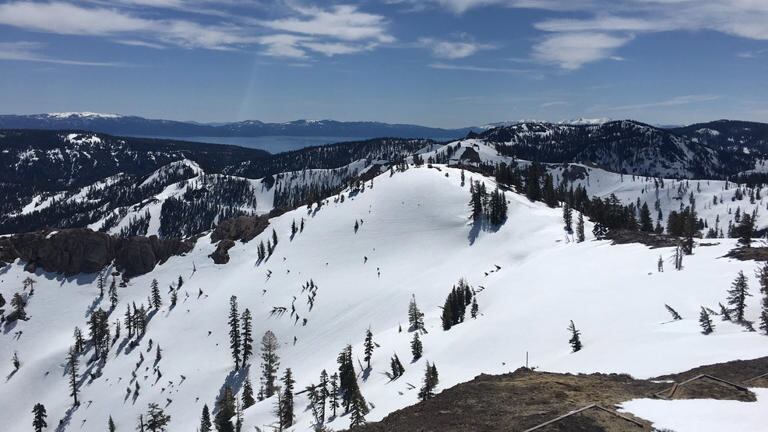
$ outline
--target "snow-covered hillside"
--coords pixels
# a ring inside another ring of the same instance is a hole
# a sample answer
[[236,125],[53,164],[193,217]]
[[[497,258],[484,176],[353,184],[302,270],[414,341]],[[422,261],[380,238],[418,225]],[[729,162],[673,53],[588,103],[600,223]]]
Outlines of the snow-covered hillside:
[[[197,240],[196,248],[185,256],[172,258],[149,274],[137,277],[118,289],[119,303],[109,321],[122,320],[127,304],[146,304],[152,278],[159,280],[164,304],[150,319],[146,333],[135,350],[128,349],[124,328],[100,373],[94,365],[81,365],[80,406],[72,410],[64,361],[77,325],[86,332],[88,316],[95,308],[109,309],[109,299],[99,299],[94,274],[67,278],[42,272],[32,276],[37,282],[26,307],[29,320],[4,327],[0,339],[0,358],[9,360],[16,351],[22,366],[14,373],[9,361],[5,380],[0,381],[0,414],[5,432],[29,431],[32,405],[39,402],[48,408],[50,429],[64,430],[103,431],[110,415],[120,430],[132,430],[149,403],[159,403],[171,416],[170,431],[195,431],[204,403],[211,408],[225,383],[239,391],[244,373],[234,374],[227,325],[230,297],[236,295],[240,310],[251,310],[256,339],[271,329],[279,341],[280,370],[293,369],[297,392],[316,382],[322,370],[334,373],[337,353],[351,343],[361,392],[371,406],[368,421],[380,419],[392,411],[415,403],[427,360],[436,364],[440,378],[438,391],[483,373],[504,373],[524,365],[527,351],[532,365],[551,371],[624,372],[643,378],[687,369],[701,364],[768,355],[768,338],[717,318],[715,334],[702,336],[697,320],[701,306],[716,308],[739,270],[748,275],[753,293],[758,289],[752,275],[756,264],[720,258],[736,244],[731,240],[718,240],[716,245],[697,248],[694,256],[686,257],[683,271],[655,272],[659,255],[669,261],[673,251],[635,245],[612,246],[605,241],[566,242],[560,212],[508,192],[508,221],[498,230],[476,229],[468,222],[469,177],[495,188],[492,181],[467,172],[467,181],[462,187],[459,170],[437,165],[377,176],[360,192],[346,191],[319,206],[302,207],[272,219],[266,231],[248,243],[237,243],[229,252],[231,259],[227,265],[215,265],[208,256],[216,247],[207,235]],[[441,308],[452,286],[464,277],[476,291],[480,315],[443,332],[440,322]],[[412,295],[424,313],[427,333],[422,336],[424,356],[411,364],[407,309]],[[273,397],[246,409],[244,430],[267,427],[275,422]],[[24,263],[15,262],[0,271],[0,290],[7,299],[23,289]],[[312,419],[305,394],[296,395],[296,431],[310,430]],[[376,343],[371,372],[361,370],[365,332],[370,328]],[[257,263],[257,244],[271,236],[274,228],[279,240],[271,259]],[[571,354],[566,327],[571,319],[582,332],[584,350]],[[392,382],[385,374],[395,352],[405,364],[405,375]],[[185,279],[175,308],[169,308],[168,287],[181,277]],[[748,298],[747,319],[756,320],[759,312],[759,296]],[[349,426],[349,415],[329,420],[328,426],[336,431]],[[274,308],[295,305],[296,315],[270,316]],[[311,280],[318,287],[310,310],[308,294],[301,287]],[[663,305],[672,305],[685,319],[673,323]],[[258,389],[259,365],[256,359],[250,367],[250,379]],[[305,228],[291,239],[291,224],[304,219]],[[158,380],[153,365],[157,345],[162,348]]]

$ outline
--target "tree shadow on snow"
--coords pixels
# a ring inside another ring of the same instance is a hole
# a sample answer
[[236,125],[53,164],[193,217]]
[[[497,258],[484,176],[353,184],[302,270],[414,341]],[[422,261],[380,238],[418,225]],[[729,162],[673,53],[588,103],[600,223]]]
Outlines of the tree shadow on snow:
[[229,387],[234,395],[239,393],[244,384],[249,372],[250,364],[238,370],[234,370],[229,373],[225,379],[223,384],[220,388],[216,398],[216,402],[222,400],[225,394],[226,387]]
[[75,411],[79,408],[79,403],[78,405],[74,405],[67,409],[63,418],[59,422],[55,430],[57,432],[65,432],[68,426]]
[[489,223],[485,218],[481,218],[480,220],[472,222],[471,228],[468,234],[468,238],[470,246],[474,244],[481,231],[492,233],[494,233],[498,231],[504,223],[505,221],[500,224],[496,225]]

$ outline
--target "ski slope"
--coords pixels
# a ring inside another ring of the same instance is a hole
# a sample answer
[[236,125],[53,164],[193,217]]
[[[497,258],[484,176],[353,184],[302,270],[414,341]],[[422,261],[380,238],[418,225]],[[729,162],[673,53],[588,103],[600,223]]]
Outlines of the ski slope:
[[[416,403],[427,360],[436,364],[440,378],[439,391],[484,373],[505,373],[524,365],[527,351],[532,366],[556,372],[626,372],[641,378],[685,370],[702,364],[768,356],[768,337],[716,319],[714,335],[700,335],[698,312],[702,305],[716,309],[739,270],[751,279],[747,318],[756,321],[759,311],[758,286],[752,275],[756,264],[721,258],[736,242],[725,238],[685,258],[683,271],[672,270],[670,249],[651,250],[639,244],[612,246],[605,241],[566,242],[560,212],[508,192],[508,220],[499,230],[474,229],[468,221],[469,179],[482,180],[492,189],[493,181],[466,172],[467,184],[461,185],[459,170],[438,165],[379,175],[359,193],[343,192],[344,200],[332,196],[320,207],[302,207],[272,219],[267,230],[251,242],[231,248],[229,264],[216,266],[208,256],[215,248],[208,235],[200,238],[189,255],[172,258],[151,273],[133,279],[119,291],[120,302],[110,320],[122,319],[128,303],[146,304],[152,278],[159,280],[164,305],[149,321],[147,332],[136,349],[127,352],[124,337],[110,348],[109,358],[99,377],[92,379],[84,356],[81,362],[81,405],[72,411],[64,364],[75,325],[87,333],[88,314],[97,307],[109,308],[108,299],[99,300],[94,274],[69,278],[38,272],[34,294],[27,303],[28,321],[1,328],[0,359],[9,359],[17,351],[22,365],[14,374],[9,360],[0,384],[0,414],[5,432],[28,432],[34,403],[45,404],[51,431],[103,431],[111,414],[119,430],[132,430],[149,403],[159,403],[171,416],[170,431],[195,431],[203,404],[212,407],[225,381],[239,391],[245,372],[233,375],[227,323],[230,296],[237,296],[240,310],[251,310],[256,346],[265,330],[272,330],[279,340],[280,376],[288,366],[294,371],[297,392],[318,381],[321,370],[336,371],[336,357],[346,344],[352,344],[361,391],[372,408],[366,419],[374,422],[393,411]],[[440,322],[441,307],[452,286],[463,276],[477,291],[480,315],[443,332]],[[425,315],[424,356],[412,364],[406,311],[412,294]],[[275,423],[274,396],[246,410],[244,430],[264,429]],[[24,263],[16,262],[0,270],[0,290],[7,299],[22,289]],[[312,417],[304,395],[295,396],[296,431],[311,430]],[[272,258],[258,265],[256,245],[270,236],[273,228],[280,238]],[[363,339],[369,327],[377,346],[369,373],[361,371]],[[582,332],[583,351],[571,354],[566,327],[571,319]],[[406,367],[405,375],[392,382],[384,375],[395,352]],[[169,310],[168,287],[181,275],[185,280],[176,307]],[[125,394],[141,352],[145,358],[136,373],[141,389],[137,398]],[[311,312],[301,286],[312,279],[319,288]],[[152,371],[156,344],[162,346],[161,379],[156,381]],[[269,317],[273,307],[291,308],[294,298],[298,321],[288,315]],[[326,423],[333,431],[349,427],[348,414]],[[254,358],[249,375],[256,390],[259,386],[259,363]],[[290,240],[290,224],[305,219],[305,230]],[[672,305],[685,319],[673,323],[663,305]],[[659,254],[668,261],[666,272],[655,272]],[[363,221],[355,234],[354,221]]]

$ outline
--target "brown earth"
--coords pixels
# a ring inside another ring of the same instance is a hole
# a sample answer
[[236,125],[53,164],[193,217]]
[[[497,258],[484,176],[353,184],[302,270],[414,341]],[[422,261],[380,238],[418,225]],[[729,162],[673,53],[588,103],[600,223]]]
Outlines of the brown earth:
[[[522,368],[510,374],[498,375],[480,375],[473,380],[444,390],[431,399],[392,413],[379,422],[367,424],[353,430],[361,432],[489,432],[494,431],[521,432],[594,403],[613,411],[619,403],[638,398],[647,398],[669,389],[674,384],[670,381],[681,382],[702,374],[709,374],[740,385],[746,380],[768,372],[768,357],[751,360],[743,360],[703,366],[687,371],[647,380],[639,380],[623,374],[562,374],[534,371]],[[635,418],[646,426],[641,428],[619,417],[600,410],[590,409],[543,428],[536,432],[568,431],[613,432],[652,430],[647,421]],[[675,398],[704,398],[738,400],[754,400],[754,394],[740,391],[731,387],[703,385],[696,384],[679,393]]]

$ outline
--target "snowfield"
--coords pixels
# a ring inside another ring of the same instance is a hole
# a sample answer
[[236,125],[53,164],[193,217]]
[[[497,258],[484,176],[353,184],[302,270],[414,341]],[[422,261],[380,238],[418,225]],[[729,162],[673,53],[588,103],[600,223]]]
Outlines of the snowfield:
[[[362,394],[371,406],[367,421],[379,420],[391,412],[416,403],[427,360],[436,364],[440,379],[438,391],[485,373],[506,373],[525,365],[526,351],[533,367],[556,372],[624,372],[642,378],[685,370],[702,364],[768,356],[768,337],[714,317],[716,328],[712,335],[702,336],[697,320],[701,305],[716,309],[740,269],[748,276],[753,297],[748,298],[747,320],[759,318],[758,286],[753,275],[756,264],[721,258],[736,245],[733,239],[717,239],[684,259],[684,271],[673,270],[671,249],[651,249],[637,244],[617,246],[592,239],[588,222],[586,243],[567,242],[563,232],[561,212],[508,192],[508,221],[498,230],[477,229],[468,222],[469,179],[481,180],[494,189],[493,181],[468,172],[462,187],[459,170],[438,165],[379,175],[360,193],[343,192],[344,200],[330,198],[322,207],[303,207],[272,219],[266,231],[252,241],[229,249],[230,263],[216,266],[208,256],[215,248],[208,235],[197,240],[195,249],[184,257],[173,257],[150,273],[130,280],[127,287],[118,289],[120,301],[109,321],[122,320],[128,303],[146,304],[152,278],[159,280],[164,305],[152,318],[138,348],[127,351],[125,327],[99,377],[92,379],[86,356],[81,359],[81,405],[73,411],[64,364],[77,325],[87,334],[87,319],[92,309],[109,308],[109,299],[99,299],[94,274],[68,278],[40,272],[32,277],[38,282],[26,308],[30,319],[1,329],[0,359],[10,359],[16,351],[23,365],[14,374],[9,360],[0,384],[0,415],[6,432],[30,431],[32,405],[39,402],[47,407],[49,430],[104,431],[110,414],[120,431],[132,430],[149,403],[159,403],[171,416],[170,431],[195,431],[204,403],[211,408],[225,381],[239,391],[245,372],[233,375],[227,323],[230,296],[236,296],[241,310],[251,310],[257,349],[262,333],[272,329],[280,343],[280,376],[287,367],[293,369],[297,392],[316,382],[323,368],[331,374],[337,369],[336,355],[351,343]],[[694,413],[729,411],[733,401],[678,401],[653,403],[633,400],[624,408],[680,432],[701,430],[688,417]],[[443,332],[440,322],[441,305],[457,280],[464,277],[477,292],[480,315]],[[407,311],[411,295],[425,314],[424,357],[411,364]],[[275,396],[246,409],[244,431],[267,428],[275,423]],[[16,262],[0,270],[0,290],[7,299],[22,289],[24,263]],[[304,393],[295,399],[296,431],[311,430],[312,416]],[[270,237],[273,228],[280,239],[272,258],[257,264],[257,244]],[[369,327],[376,343],[371,371],[362,371],[363,341]],[[583,351],[571,353],[566,328],[571,319],[582,333]],[[396,352],[405,366],[405,375],[392,382],[385,375]],[[169,309],[168,286],[181,276],[185,279],[176,308]],[[146,358],[137,371],[139,397],[125,394],[141,352]],[[311,311],[301,286],[312,279],[319,288]],[[274,307],[291,308],[293,302],[299,318],[269,316]],[[153,375],[154,346],[162,347],[161,380]],[[349,416],[343,415],[326,423],[333,431],[349,427]],[[250,367],[250,381],[259,389],[258,353]],[[290,224],[303,218],[306,227],[291,240]],[[673,323],[664,305],[673,306],[685,319]],[[760,406],[746,404],[733,413],[746,417]],[[663,274],[655,271],[659,255],[668,263]],[[768,395],[758,393],[761,405]]]

